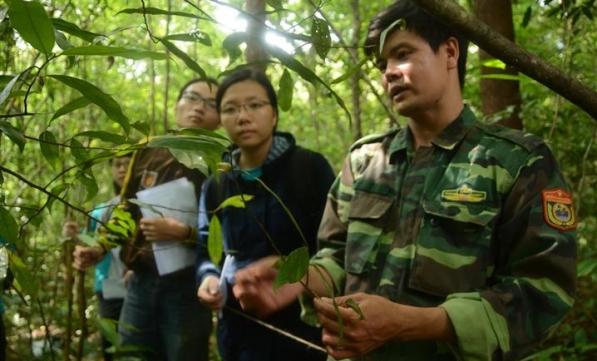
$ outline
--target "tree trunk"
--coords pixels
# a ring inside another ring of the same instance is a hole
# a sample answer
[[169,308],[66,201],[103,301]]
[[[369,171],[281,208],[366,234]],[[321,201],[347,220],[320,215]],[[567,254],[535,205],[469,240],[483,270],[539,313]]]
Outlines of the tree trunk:
[[458,30],[481,48],[485,50],[508,65],[515,67],[521,72],[536,80],[567,99],[579,107],[597,121],[597,93],[592,89],[549,63],[521,48],[496,32],[463,9],[457,4],[451,1],[439,0],[412,0],[429,12],[449,25]]
[[[479,53],[479,58],[482,64],[481,71],[481,87],[482,111],[485,116],[489,116],[503,111],[503,116],[500,117],[499,123],[512,128],[518,129],[522,129],[523,125],[519,115],[521,106],[520,88],[518,80],[495,79],[483,77],[489,75],[509,75],[514,76],[518,75],[517,69],[511,66],[501,69],[494,67],[489,67],[484,65],[486,61],[494,59],[494,57],[486,51],[481,49]],[[478,19],[486,24],[509,40],[514,42],[514,27],[512,15],[512,7],[511,0],[475,0],[475,13]]]
[[[362,137],[361,118],[361,90],[359,81],[360,77],[360,73],[356,72],[351,76],[351,95],[353,106],[353,134],[356,141]],[[351,8],[353,15],[353,37],[352,46],[348,48],[351,55],[350,64],[351,68],[357,64],[360,35],[361,33],[361,22],[359,8],[359,0],[351,0]]]
[[[246,51],[246,57],[247,63],[251,63],[267,59],[268,55],[263,46],[264,36],[265,10],[266,4],[266,0],[246,0],[246,11],[252,15],[248,20],[247,32],[248,36]],[[252,65],[254,69],[265,73],[266,69],[266,65]]]

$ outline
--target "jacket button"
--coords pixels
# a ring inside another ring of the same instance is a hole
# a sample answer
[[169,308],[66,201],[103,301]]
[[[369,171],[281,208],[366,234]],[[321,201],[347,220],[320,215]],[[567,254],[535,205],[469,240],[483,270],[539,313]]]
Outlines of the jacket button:
[[433,217],[433,218],[430,219],[430,225],[434,227],[435,227],[439,226],[440,222],[438,218]]

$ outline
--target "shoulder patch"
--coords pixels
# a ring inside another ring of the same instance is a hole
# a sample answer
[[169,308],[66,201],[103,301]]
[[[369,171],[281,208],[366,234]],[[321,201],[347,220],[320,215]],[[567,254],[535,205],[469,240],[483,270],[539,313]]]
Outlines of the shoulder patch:
[[508,140],[524,148],[528,151],[533,150],[545,142],[541,138],[529,133],[525,133],[521,131],[496,124],[481,123],[485,128],[488,133],[498,138]]
[[566,231],[576,229],[577,225],[577,221],[573,206],[572,198],[572,194],[558,187],[554,189],[547,189],[542,191],[544,221],[550,226],[557,229]]

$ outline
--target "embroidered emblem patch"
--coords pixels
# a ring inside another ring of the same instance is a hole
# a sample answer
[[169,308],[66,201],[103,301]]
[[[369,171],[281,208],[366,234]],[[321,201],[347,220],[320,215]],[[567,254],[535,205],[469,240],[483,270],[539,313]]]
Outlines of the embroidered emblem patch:
[[140,185],[144,189],[153,187],[156,184],[158,176],[158,172],[154,171],[152,171],[144,170],[141,180]]
[[554,228],[561,230],[571,230],[577,228],[577,222],[573,207],[572,196],[571,194],[558,187],[559,188],[548,190],[542,190],[543,206],[543,211],[545,222]]
[[487,193],[483,191],[477,191],[472,188],[467,184],[461,184],[457,189],[443,190],[441,194],[442,199],[450,201],[466,202],[477,203],[482,201],[486,199]]

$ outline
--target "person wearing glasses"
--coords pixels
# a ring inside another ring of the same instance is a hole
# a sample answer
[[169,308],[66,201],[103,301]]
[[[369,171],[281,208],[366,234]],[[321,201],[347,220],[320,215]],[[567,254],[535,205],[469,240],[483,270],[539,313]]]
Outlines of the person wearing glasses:
[[[120,350],[128,349],[126,356],[132,353],[149,361],[207,361],[209,353],[208,343],[212,328],[212,312],[197,300],[194,278],[194,262],[197,228],[172,217],[167,216],[151,218],[144,215],[138,205],[127,200],[137,197],[138,192],[150,190],[155,187],[167,185],[185,178],[192,183],[192,191],[198,203],[202,183],[207,177],[197,169],[192,169],[179,162],[167,148],[144,148],[134,152],[121,193],[122,203],[118,206],[129,212],[136,224],[136,232],[129,237],[110,234],[110,241],[124,244],[121,256],[128,269],[132,271],[119,323]],[[215,80],[207,78],[189,81],[180,90],[175,109],[178,128],[200,128],[214,131],[220,126],[215,97],[218,85]],[[170,259],[171,265],[186,265],[178,270],[171,266],[168,272],[158,266],[156,260],[159,256],[154,245],[158,244],[171,243],[172,247],[160,248],[160,252],[176,247],[181,251],[181,259]],[[187,253],[193,257],[187,265]]]
[[[297,146],[294,136],[285,132],[276,131],[279,120],[277,98],[273,87],[264,73],[244,68],[228,76],[220,85],[216,97],[222,124],[235,147],[230,156],[232,171],[220,174],[219,179],[211,176],[203,186],[200,213],[197,281],[199,285],[197,295],[204,304],[219,312],[217,337],[220,354],[224,361],[326,360],[324,352],[281,334],[279,330],[285,331],[313,344],[320,344],[320,330],[300,321],[300,306],[297,301],[274,313],[261,313],[258,309],[244,310],[239,301],[233,296],[234,272],[256,262],[265,262],[281,255],[288,255],[297,248],[305,246],[312,255],[316,247],[316,234],[328,191],[334,178],[333,172],[327,160],[320,154]],[[210,222],[215,221],[213,212],[224,199],[240,194],[247,200],[244,208],[227,207],[215,213],[221,224],[226,261],[221,272],[210,260],[207,241]],[[289,210],[304,235],[303,239],[285,208]],[[310,186],[308,190],[300,191],[300,181]]]

